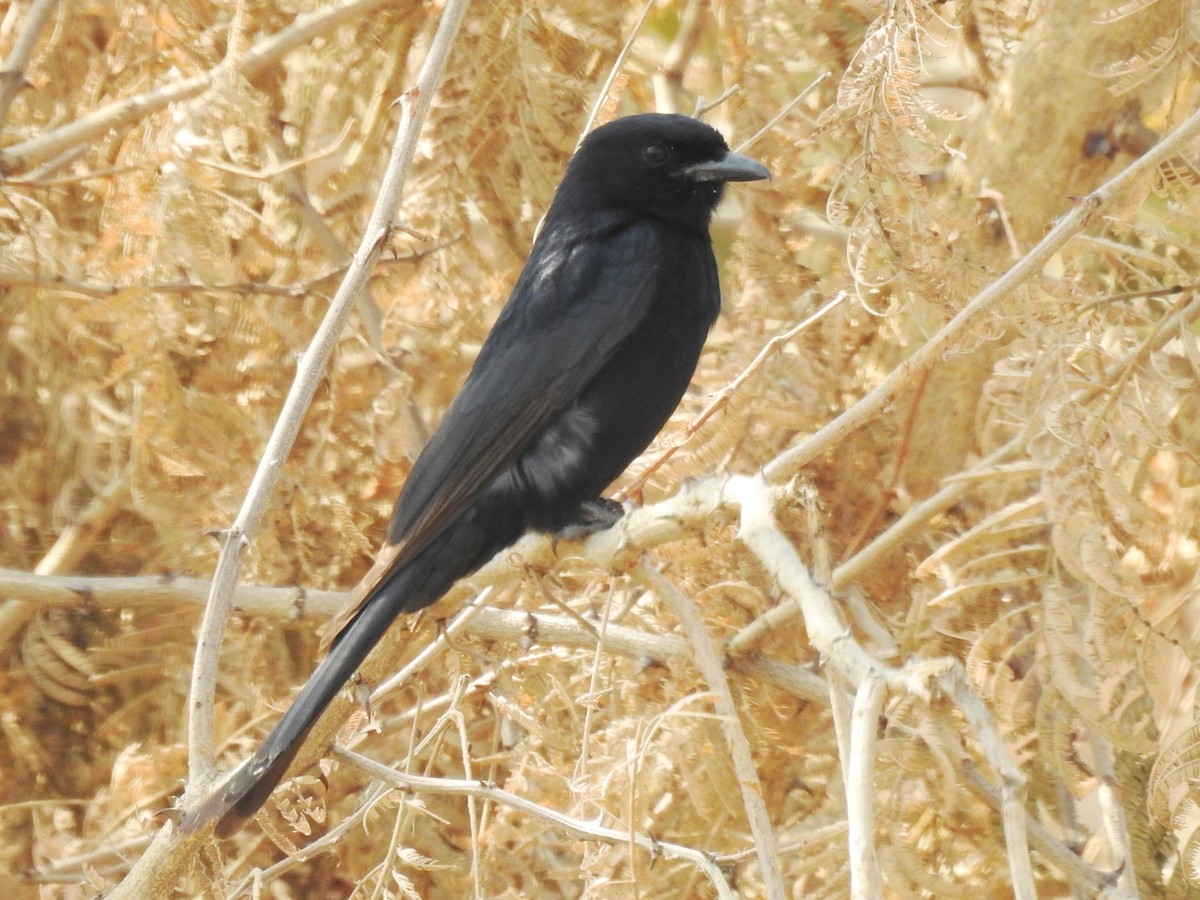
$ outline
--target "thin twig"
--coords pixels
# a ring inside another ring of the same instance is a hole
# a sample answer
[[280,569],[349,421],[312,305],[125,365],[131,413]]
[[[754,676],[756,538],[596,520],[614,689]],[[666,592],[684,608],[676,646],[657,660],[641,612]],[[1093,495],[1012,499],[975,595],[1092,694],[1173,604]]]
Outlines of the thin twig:
[[646,0],[644,5],[627,38],[611,68],[607,77],[598,94],[578,139],[577,147],[590,132],[599,116],[602,109],[609,99],[609,94],[620,72],[626,58],[636,38],[657,0]]
[[831,73],[826,71],[808,85],[781,109],[758,131],[737,146],[735,152],[741,153],[756,143],[816,88],[831,77]]
[[846,294],[841,292],[808,317],[785,331],[770,338],[743,371],[725,386],[711,395],[711,399],[677,439],[659,453],[649,465],[616,494],[618,498],[636,496],[651,476],[677,452],[684,447],[712,416],[727,406],[731,399],[750,377],[762,367],[768,359],[780,351],[787,343],[838,305],[845,299]]
[[[840,837],[846,833],[848,828],[846,821],[840,820],[814,827],[798,838],[794,837],[787,843],[780,846],[778,855],[781,857],[799,852],[816,844]],[[719,862],[725,864],[739,863],[753,857],[757,851],[752,847],[738,852],[717,854],[714,858]]]
[[742,796],[743,804],[754,840],[766,895],[771,900],[784,900],[785,890],[777,852],[778,842],[764,800],[749,741],[742,727],[722,661],[712,638],[705,628],[702,617],[691,599],[649,562],[644,561],[639,569],[640,578],[654,590],[680,622],[692,651],[694,663],[700,670],[713,696],[713,704],[721,724]]
[[114,132],[119,133],[133,126],[147,116],[171,104],[196,97],[216,84],[220,75],[232,65],[237,73],[249,79],[279,61],[283,56],[342,24],[383,4],[386,0],[346,0],[297,17],[294,23],[250,48],[240,60],[222,62],[210,70],[187,78],[176,78],[140,94],[110,103],[76,120],[0,151],[0,173],[17,174]]
[[[105,284],[75,281],[51,275],[43,277],[0,274],[0,287],[28,287],[49,289],[96,298],[112,297],[123,292],[140,293],[170,293],[184,295],[215,293],[227,293],[242,296],[278,296],[294,298],[304,298],[319,290],[323,284],[343,277],[350,268],[349,264],[324,272],[305,281],[286,284],[275,284],[253,281],[223,282],[183,282],[111,283]],[[458,242],[464,236],[460,233],[430,246],[402,255],[394,255],[376,260],[376,269],[417,262]]]
[[391,677],[375,688],[371,695],[371,703],[376,705],[397,691],[441,654],[452,647],[454,639],[460,634],[469,631],[472,620],[486,608],[486,604],[491,597],[492,589],[488,587],[474,596],[472,600],[462,608],[448,625],[440,630],[436,639],[427,645],[408,663]]
[[1018,262],[979,294],[936,334],[900,365],[880,384],[823,428],[774,458],[762,471],[770,482],[784,481],[797,473],[813,459],[830,450],[891,406],[905,390],[941,361],[948,351],[1017,287],[1042,271],[1046,263],[1073,237],[1086,229],[1126,186],[1179,152],[1182,145],[1200,134],[1200,114],[1199,110],[1152,148],[1099,188],[1084,198],[1070,211]]
[[738,83],[728,86],[718,97],[708,102],[701,97],[697,98],[696,106],[693,112],[693,117],[699,119],[726,102],[741,91],[741,87]]
[[579,743],[580,747],[579,757],[573,768],[571,779],[569,784],[572,796],[572,809],[578,812],[588,797],[584,789],[589,779],[591,741],[597,710],[601,708],[598,700],[602,661],[609,645],[608,636],[610,627],[614,627],[611,622],[612,611],[615,589],[615,583],[609,587],[603,606],[599,628],[593,630],[596,640],[588,673],[588,685],[586,693],[577,701],[585,707]]
[[[334,756],[355,766],[371,776],[402,791],[449,796],[473,797],[511,808],[518,813],[554,826],[574,838],[585,841],[592,840],[619,846],[628,843],[630,833],[572,817],[536,804],[520,796],[479,781],[419,776],[400,772],[344,748],[334,747]],[[638,833],[633,837],[637,846],[651,855],[689,861],[705,873],[721,898],[735,900],[736,894],[721,871],[706,852],[682,845],[658,840],[648,835]]]

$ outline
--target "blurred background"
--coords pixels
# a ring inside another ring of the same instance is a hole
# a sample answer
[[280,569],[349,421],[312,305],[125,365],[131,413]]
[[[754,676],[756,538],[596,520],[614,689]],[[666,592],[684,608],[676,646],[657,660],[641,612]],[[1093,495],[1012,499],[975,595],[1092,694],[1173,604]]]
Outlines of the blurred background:
[[[1197,110],[1200,15],[1193,3],[1001,0],[926,3],[663,0],[645,3],[473,3],[430,113],[389,246],[338,348],[239,577],[243,583],[347,591],[368,567],[411,463],[463,378],[504,300],[593,105],[602,119],[649,110],[704,114],[736,148],[828,74],[744,151],[772,169],[773,182],[732,187],[713,227],[725,302],[690,392],[668,428],[622,483],[639,504],[669,499],[691,480],[756,472],[851,407],[1032,247],[1059,217]],[[13,2],[0,19],[0,596],[0,874],[16,895],[88,896],[117,884],[162,822],[186,775],[185,712],[199,605],[36,593],[27,576],[211,576],[218,549],[211,533],[232,523],[303,352],[362,234],[400,117],[395,99],[414,83],[442,11],[441,2]],[[1028,777],[1027,811],[1097,874],[1125,865],[1146,896],[1189,897],[1200,880],[1195,784],[1198,559],[1200,150],[1193,142],[1131,187],[881,413],[794,472],[779,522],[880,661],[958,658]],[[550,809],[715,853],[743,897],[763,891],[729,754],[697,671],[684,660],[466,635],[402,692],[378,707],[360,751],[418,774],[483,778]],[[256,887],[266,897],[709,897],[712,885],[692,863],[572,836],[506,806],[441,796],[387,796],[329,852],[298,863],[285,854],[353,814],[370,778],[342,764],[293,785],[284,806],[188,868],[183,895],[234,896],[254,867],[271,867]],[[949,702],[893,695],[879,724],[876,827],[887,897],[1011,897],[1003,835],[975,735]],[[738,667],[748,657],[821,673],[798,616],[730,661],[730,678],[794,897],[846,897],[845,787],[829,704]],[[215,718],[222,765],[243,759],[314,665],[322,617],[238,615],[226,637]],[[736,516],[716,515],[647,555],[702,606],[708,633],[723,643],[787,599],[737,538]],[[510,566],[494,605],[592,617],[607,603],[614,622],[657,636],[679,630],[658,597],[630,575],[599,570],[567,552],[551,567]],[[742,375],[767,344],[838,296],[843,300],[754,368],[717,412],[689,433],[709,397]],[[1086,882],[1036,851],[1033,864],[1041,897],[1087,896]],[[417,650],[474,590],[468,582],[408,628]],[[1115,831],[1098,789],[1116,784],[1123,821]],[[600,91],[629,39],[631,50],[606,96]],[[684,441],[647,479],[638,473]],[[883,534],[887,550],[859,555]]]

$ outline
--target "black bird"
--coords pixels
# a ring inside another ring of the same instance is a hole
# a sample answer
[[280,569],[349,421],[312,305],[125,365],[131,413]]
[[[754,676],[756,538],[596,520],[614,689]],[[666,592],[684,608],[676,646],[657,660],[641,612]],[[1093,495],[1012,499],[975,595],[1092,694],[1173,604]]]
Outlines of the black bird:
[[284,774],[315,722],[399,614],[422,609],[527,531],[579,534],[606,528],[620,519],[621,506],[599,495],[655,437],[684,394],[720,305],[718,273],[707,228],[727,182],[770,178],[762,164],[731,152],[718,130],[684,115],[645,114],[623,118],[596,129],[580,144],[559,187],[523,271],[457,397],[416,462],[397,501],[383,550],[328,633],[335,634],[330,650],[283,717],[249,760],[236,770],[225,787],[182,820],[181,829],[192,832],[212,822],[219,836],[234,834],[260,808]]

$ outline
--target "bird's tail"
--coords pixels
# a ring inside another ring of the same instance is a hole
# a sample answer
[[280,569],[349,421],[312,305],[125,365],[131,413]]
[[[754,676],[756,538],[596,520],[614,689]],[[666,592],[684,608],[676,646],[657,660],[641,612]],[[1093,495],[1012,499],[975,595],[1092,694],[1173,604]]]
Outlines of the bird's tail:
[[329,651],[283,716],[249,759],[233,772],[226,784],[180,822],[181,831],[195,832],[214,822],[214,834],[225,838],[239,831],[266,801],[289,767],[315,723],[400,613],[419,610],[438,600],[458,579],[469,574],[520,533],[514,526],[496,528],[497,522],[477,505],[444,536],[380,583],[337,637]]
[[411,580],[397,576],[379,591],[340,635],[335,649],[324,658],[283,716],[253,754],[232,775],[226,785],[183,819],[180,829],[191,832],[215,821],[215,833],[223,838],[236,833],[260,808],[280,781],[317,720],[380,639],[399,612],[397,608],[406,598],[402,583]]

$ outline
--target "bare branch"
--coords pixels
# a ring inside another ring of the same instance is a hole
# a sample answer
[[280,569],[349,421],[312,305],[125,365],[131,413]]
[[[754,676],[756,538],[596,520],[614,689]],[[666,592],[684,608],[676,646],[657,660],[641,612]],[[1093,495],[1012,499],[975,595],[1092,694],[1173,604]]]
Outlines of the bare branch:
[[21,32],[3,66],[0,70],[0,131],[4,130],[11,104],[20,91],[29,86],[24,73],[43,29],[57,0],[33,0],[29,7]]
[[204,782],[212,763],[212,710],[220,647],[240,560],[255,535],[273,489],[342,330],[386,243],[412,161],[424,118],[443,75],[448,57],[469,0],[453,0],[447,7],[416,84],[405,99],[403,116],[374,208],[354,260],[298,368],[295,383],[289,393],[242,506],[232,526],[221,535],[221,553],[198,642],[189,709],[189,762],[191,783]]
[[1185,144],[1200,134],[1200,112],[1196,112],[1143,156],[1135,159],[1122,171],[1078,203],[1017,263],[976,297],[936,334],[894,370],[882,383],[819,431],[782,453],[763,468],[768,480],[779,481],[791,477],[821,453],[826,452],[872,420],[922,378],[974,327],[1016,288],[1040,272],[1049,260],[1073,237],[1085,230],[1131,184],[1180,151]]
[[[113,131],[120,132],[133,126],[147,116],[171,104],[196,97],[214,85],[230,63],[224,62],[215,68],[195,76],[174,79],[142,94],[114,102],[74,121],[0,151],[0,172],[11,176],[68,153]],[[277,62],[288,53],[308,43],[316,37],[381,5],[384,0],[341,0],[343,1],[297,17],[294,24],[248,49],[243,57],[231,63],[242,77],[251,78]]]
[[[420,776],[399,772],[344,748],[335,748],[335,755],[382,782],[402,791],[421,792],[475,798],[505,806],[559,829],[579,840],[593,840],[623,846],[631,839],[628,832],[580,820],[535,804],[524,798],[483,782]],[[634,834],[633,839],[638,847],[654,857],[659,855],[689,861],[703,871],[720,897],[732,900],[737,896],[730,887],[724,875],[707,853],[678,844],[660,841],[648,835]]]
[[753,834],[767,895],[771,900],[782,900],[786,896],[777,853],[777,839],[763,799],[761,786],[754,764],[749,742],[742,727],[721,659],[692,601],[680,589],[649,563],[644,563],[639,571],[641,576],[667,604],[683,627],[692,650],[693,660],[702,673],[713,695],[713,704],[720,721],[742,794],[743,805]]

